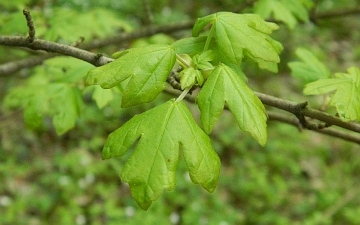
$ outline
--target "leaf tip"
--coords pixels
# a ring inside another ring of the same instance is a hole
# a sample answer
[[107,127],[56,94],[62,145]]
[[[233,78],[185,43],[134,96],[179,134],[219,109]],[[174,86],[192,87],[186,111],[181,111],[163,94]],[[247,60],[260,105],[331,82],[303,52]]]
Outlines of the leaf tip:
[[103,161],[104,159],[108,159],[111,158],[111,150],[110,146],[105,145],[102,151],[102,157]]

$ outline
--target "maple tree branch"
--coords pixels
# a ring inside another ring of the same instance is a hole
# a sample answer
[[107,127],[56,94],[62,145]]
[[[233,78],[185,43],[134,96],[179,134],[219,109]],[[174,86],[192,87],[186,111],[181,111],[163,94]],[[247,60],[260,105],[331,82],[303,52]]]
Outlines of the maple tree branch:
[[59,55],[61,54],[51,53],[50,54],[46,54],[28,57],[24,59],[20,60],[13,61],[0,65],[0,76],[4,76],[12,74],[22,69],[26,68],[30,68],[41,64],[47,59],[49,59]]
[[352,122],[346,122],[340,119],[340,118],[329,114],[318,110],[305,107],[299,109],[299,104],[297,103],[286,100],[272,96],[261,93],[255,92],[256,94],[265,105],[276,107],[276,108],[284,110],[294,114],[295,116],[296,114],[300,110],[303,115],[308,117],[313,118],[326,123],[329,125],[335,125],[355,132],[360,133],[360,124]]
[[[313,109],[307,107],[303,108],[299,107],[299,104],[297,103],[285,100],[272,96],[261,93],[255,92],[255,93],[265,105],[272,106],[279,109],[289,112],[295,115],[295,117],[299,109],[303,111],[304,115],[308,116],[308,117],[317,119],[326,123],[336,125],[343,128],[360,133],[360,124],[355,123],[351,122],[344,122],[338,118],[324,112]],[[306,127],[302,127],[300,120],[294,117],[285,116],[281,114],[267,110],[268,115],[270,120],[275,120],[286,123],[292,125],[296,127],[300,130],[303,128],[345,140],[360,144],[360,136],[333,128],[313,129],[309,129]],[[164,92],[174,96],[178,96],[181,92],[177,90],[169,88],[165,88]],[[192,103],[196,103],[196,98],[190,95],[186,95],[184,99]],[[224,109],[229,110],[226,105]]]
[[[163,26],[159,26],[153,25],[145,27],[133,32],[127,33],[121,33],[107,38],[94,40],[87,43],[81,45],[81,49],[86,50],[94,49],[118,44],[127,41],[143,37],[147,37],[159,33],[170,33],[181,30],[190,29],[193,25],[195,21],[188,21],[184,22],[176,23]],[[0,65],[0,76],[9,75],[20,70],[24,68],[36,66],[41,64],[43,60],[54,57],[58,55],[54,54],[48,57],[41,56],[35,56],[27,59],[9,62],[4,64]],[[0,36],[0,46],[1,45],[8,45],[3,41],[1,40],[4,36]],[[25,60],[29,60],[29,62],[25,62]],[[9,71],[8,68],[13,68]],[[8,36],[9,38],[14,36]],[[38,59],[34,58],[38,57]]]
[[[323,129],[311,130],[313,131],[338,138],[360,144],[360,137],[359,135],[355,135],[351,133],[343,131],[338,129],[330,128],[325,128],[327,129]],[[267,113],[268,115],[270,120],[274,120],[282,122],[299,128],[299,130],[302,130],[301,124],[300,124],[298,119],[293,117],[286,116],[279,113],[270,111],[268,109]]]
[[0,36],[0,44],[3,45],[10,46],[25,47],[34,50],[43,50],[49,52],[53,52],[74,57],[90,63],[96,66],[103,65],[112,61],[113,59],[94,53],[78,48],[68,45],[66,45],[39,39],[35,39],[31,41],[28,37],[18,36]]

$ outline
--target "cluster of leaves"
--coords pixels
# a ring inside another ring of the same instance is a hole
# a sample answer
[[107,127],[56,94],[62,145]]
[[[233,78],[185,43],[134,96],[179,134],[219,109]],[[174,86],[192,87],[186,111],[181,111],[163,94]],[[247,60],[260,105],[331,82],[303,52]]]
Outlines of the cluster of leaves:
[[[109,136],[103,151],[103,158],[115,157],[124,155],[138,139],[140,139],[132,156],[125,165],[120,175],[123,181],[128,182],[135,199],[142,209],[147,209],[160,195],[164,189],[171,190],[175,187],[175,173],[180,148],[186,161],[192,181],[200,184],[209,191],[213,191],[216,187],[220,168],[220,160],[212,148],[208,135],[214,127],[226,103],[236,119],[239,126],[242,130],[250,133],[261,145],[265,144],[267,136],[266,129],[266,111],[261,102],[244,81],[244,73],[236,73],[241,70],[241,62],[244,57],[254,60],[260,67],[275,71],[280,60],[278,55],[282,49],[281,44],[268,36],[278,26],[265,21],[258,15],[246,14],[242,15],[222,12],[214,14],[198,19],[193,28],[193,37],[180,40],[171,45],[149,45],[145,47],[129,49],[115,54],[116,60],[104,66],[96,68],[90,71],[86,79],[86,85],[99,85],[104,88],[113,88],[129,78],[122,97],[122,106],[127,107],[153,101],[163,90],[168,76],[175,64],[180,66],[183,72],[179,72],[181,87],[185,92],[176,100],[171,100],[144,113],[134,117]],[[195,86],[202,87],[197,99],[201,114],[201,121],[204,131],[197,125],[186,106],[181,101],[184,95]],[[211,23],[210,31],[207,35],[198,37],[202,28]],[[159,128],[154,132],[153,127]]]

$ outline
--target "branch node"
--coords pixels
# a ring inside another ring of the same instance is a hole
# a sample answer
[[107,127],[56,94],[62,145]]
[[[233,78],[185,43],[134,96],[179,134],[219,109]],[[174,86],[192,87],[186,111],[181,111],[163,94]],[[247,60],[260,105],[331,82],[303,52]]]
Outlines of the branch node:
[[173,70],[172,70],[168,77],[166,81],[175,89],[182,91],[180,81],[180,76],[178,76],[178,74],[181,70],[181,67],[177,68],[179,69]]
[[302,103],[300,103],[295,106],[294,108],[294,112],[293,112],[294,114],[298,119],[303,128],[307,128],[308,124],[305,118],[303,111],[304,107],[305,109],[308,103],[306,102]]
[[332,125],[328,123],[318,123],[320,124],[315,123],[311,123],[306,120],[304,115],[303,110],[307,107],[308,103],[309,102],[303,102],[305,103],[300,103],[295,106],[294,110],[294,114],[298,119],[302,127],[311,130],[318,130],[326,128],[330,126]]
[[98,52],[95,56],[95,59],[99,60],[102,56],[103,58],[103,54],[99,53]]
[[29,28],[28,34],[29,34],[27,38],[27,39],[29,42],[30,43],[34,42],[35,36],[35,29],[31,15],[29,10],[25,8],[24,10],[23,8],[23,13],[26,19],[28,28]]

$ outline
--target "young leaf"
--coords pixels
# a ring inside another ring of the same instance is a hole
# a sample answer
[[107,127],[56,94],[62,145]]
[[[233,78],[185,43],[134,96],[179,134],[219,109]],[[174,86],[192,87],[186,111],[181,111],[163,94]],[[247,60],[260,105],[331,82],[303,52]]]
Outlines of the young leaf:
[[193,36],[198,36],[203,27],[210,23],[215,27],[214,35],[220,52],[232,63],[236,64],[240,64],[244,56],[254,59],[262,68],[266,68],[263,62],[274,63],[279,63],[280,61],[279,54],[283,49],[280,43],[270,38],[269,34],[278,28],[277,24],[264,21],[259,15],[253,14],[238,14],[227,12],[220,12],[198,19],[193,28]]
[[309,51],[303,48],[298,48],[296,51],[296,55],[304,62],[292,62],[288,63],[288,64],[292,71],[292,76],[303,79],[306,83],[312,82],[319,79],[328,78],[330,77],[330,72],[328,68],[313,54]]
[[94,86],[94,90],[92,96],[92,98],[96,103],[99,108],[102,108],[106,106],[109,102],[113,100],[114,94],[112,89],[103,89],[99,86]]
[[50,104],[51,110],[50,112],[53,117],[53,124],[58,135],[62,135],[63,134],[75,126],[76,120],[79,117],[82,104],[82,97],[79,89],[70,86],[66,84],[58,84],[58,89],[56,93],[52,97],[50,100]]
[[127,53],[110,63],[92,70],[88,74],[86,80],[86,85],[99,85],[104,88],[111,88],[130,77],[130,80],[124,91],[122,101],[122,106],[127,107],[143,103],[151,102],[159,95],[165,86],[167,76],[168,76],[174,65],[176,57],[173,47],[166,45],[150,45],[145,47],[129,49]]
[[211,192],[214,190],[217,184],[220,170],[220,161],[218,156],[212,148],[208,135],[197,125],[188,109],[184,103],[171,100],[163,104],[134,117],[110,135],[107,140],[102,153],[103,159],[123,156],[137,140],[139,140],[133,154],[127,162],[121,172],[120,177],[124,182],[128,182],[133,196],[140,207],[145,210],[150,206],[152,202],[158,199],[164,189],[173,190],[175,186],[175,172],[177,165],[179,154],[179,150],[181,149],[189,170],[191,180],[195,183],[199,183],[207,190]]
[[201,36],[199,37],[194,37],[184,38],[174,42],[172,45],[174,47],[177,54],[194,54],[202,52],[204,48],[206,41],[207,37],[205,36]]
[[295,27],[297,23],[297,18],[302,21],[308,21],[309,17],[308,13],[307,6],[310,6],[309,3],[303,2],[298,1],[300,0],[287,1],[289,0],[262,0],[255,3],[254,9],[254,13],[261,15],[264,19],[268,19],[272,13],[275,19],[284,22],[291,30]]
[[200,71],[190,67],[191,68],[186,68],[180,73],[181,75],[180,84],[181,82],[181,89],[183,90],[187,88],[191,88],[193,85],[197,84],[202,85],[204,79]]
[[200,54],[195,55],[193,58],[193,63],[195,68],[200,69],[208,69],[213,67],[213,65],[209,62],[212,61],[215,59],[215,54],[212,50],[208,50],[204,52],[203,52]]
[[221,64],[215,68],[201,90],[197,98],[199,107],[201,111],[201,115],[200,119],[205,131],[209,134],[211,132],[223,110],[224,104],[226,102],[231,112],[234,116],[241,130],[248,132],[262,145],[265,145],[267,137],[266,124],[267,117],[265,109],[262,103],[252,90],[243,82],[233,69],[223,64]]
[[357,67],[352,67],[347,70],[348,73],[336,73],[335,78],[331,79],[321,79],[317,81],[310,83],[306,85],[304,90],[304,94],[311,95],[322,94],[333,91],[337,90],[332,96],[330,101],[330,105],[335,106],[340,117],[341,118],[347,120],[355,120],[360,121],[360,71]]
[[[24,107],[24,119],[27,126],[31,129],[41,126],[43,122],[43,115],[51,116],[53,120],[53,124],[58,135],[62,135],[70,129],[74,127],[77,119],[80,113],[80,109],[83,103],[80,91],[76,88],[64,83],[51,83],[44,85],[45,84],[29,85],[20,87],[11,91],[6,98],[5,104],[11,101],[17,102],[16,107]],[[21,101],[17,99],[21,97]]]

